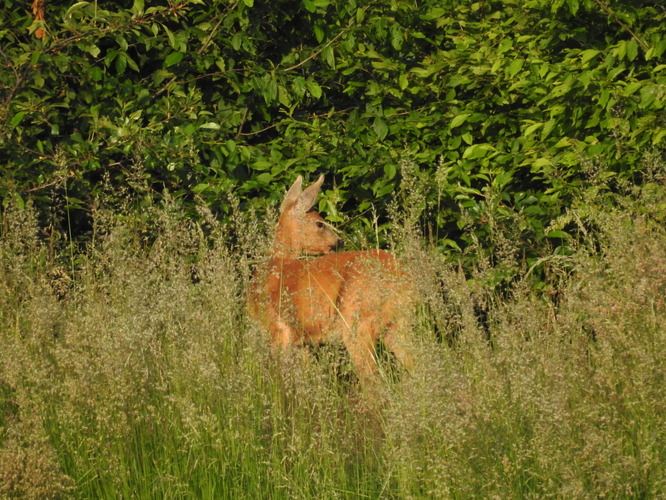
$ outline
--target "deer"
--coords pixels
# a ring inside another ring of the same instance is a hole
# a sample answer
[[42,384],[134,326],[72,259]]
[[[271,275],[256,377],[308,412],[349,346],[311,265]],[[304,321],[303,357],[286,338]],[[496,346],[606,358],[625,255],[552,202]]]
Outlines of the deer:
[[281,204],[276,230],[266,262],[255,269],[248,294],[249,315],[270,333],[273,349],[278,351],[309,345],[319,345],[341,340],[348,353],[362,387],[371,385],[376,381],[378,370],[376,349],[381,339],[384,345],[408,371],[413,365],[409,339],[410,315],[414,301],[410,278],[391,253],[379,249],[356,251],[333,252],[340,242],[336,232],[313,207],[324,180],[323,174],[315,182],[303,190],[303,178],[299,175],[287,192]]

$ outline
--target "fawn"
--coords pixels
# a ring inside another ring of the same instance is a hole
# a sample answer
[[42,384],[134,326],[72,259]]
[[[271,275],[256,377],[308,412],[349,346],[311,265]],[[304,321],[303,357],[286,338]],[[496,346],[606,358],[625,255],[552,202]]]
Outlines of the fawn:
[[[377,372],[376,347],[380,339],[405,367],[410,368],[412,361],[407,336],[413,301],[410,281],[406,273],[401,270],[393,255],[383,250],[353,251],[332,253],[340,238],[316,211],[311,210],[324,180],[323,174],[314,184],[302,190],[302,176],[298,177],[288,191],[281,205],[277,227],[267,263],[255,271],[248,297],[250,315],[270,331],[275,348],[325,343],[340,338],[349,352],[353,365],[362,384],[373,381]],[[312,257],[299,259],[302,255]]]

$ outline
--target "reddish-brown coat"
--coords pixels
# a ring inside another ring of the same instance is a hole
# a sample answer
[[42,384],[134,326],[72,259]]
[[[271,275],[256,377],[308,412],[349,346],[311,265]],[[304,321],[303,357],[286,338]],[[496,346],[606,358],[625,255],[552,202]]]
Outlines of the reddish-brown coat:
[[[303,190],[300,176],[293,184],[283,201],[273,246],[267,263],[256,271],[248,296],[251,315],[269,330],[275,347],[285,348],[307,344],[318,344],[341,338],[347,349],[360,378],[365,381],[376,373],[375,348],[380,338],[404,365],[412,364],[408,341],[409,319],[412,308],[412,290],[410,280],[391,253],[381,250],[359,251],[331,253],[338,242],[338,236],[316,212],[310,211],[323,181],[322,175],[317,182]],[[300,259],[304,254],[317,257]]]

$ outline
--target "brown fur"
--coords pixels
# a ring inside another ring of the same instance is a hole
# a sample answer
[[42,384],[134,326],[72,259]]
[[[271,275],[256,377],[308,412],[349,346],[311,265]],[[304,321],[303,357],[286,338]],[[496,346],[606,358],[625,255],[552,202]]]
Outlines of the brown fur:
[[[338,242],[338,237],[317,212],[311,210],[323,181],[323,175],[312,185],[302,191],[302,179],[299,175],[283,201],[274,241],[268,262],[256,271],[249,293],[249,307],[251,315],[269,330],[275,348],[325,343],[340,338],[346,347],[361,380],[366,381],[376,374],[375,348],[381,337],[385,344],[406,367],[412,363],[406,336],[412,304],[410,280],[390,253],[382,250],[358,251],[331,253]],[[309,259],[298,259],[303,255],[317,255]]]

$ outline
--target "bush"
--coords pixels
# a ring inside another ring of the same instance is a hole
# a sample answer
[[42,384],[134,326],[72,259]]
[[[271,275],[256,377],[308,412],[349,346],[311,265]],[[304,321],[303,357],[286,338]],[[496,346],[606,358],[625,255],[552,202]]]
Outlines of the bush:
[[566,246],[571,228],[552,225],[570,206],[600,183],[617,193],[628,183],[643,185],[650,160],[663,164],[664,124],[664,9],[656,2],[603,2],[599,0],[438,2],[332,2],[325,0],[296,2],[215,1],[143,2],[45,3],[44,21],[32,19],[24,4],[3,1],[1,81],[9,82],[0,107],[0,147],[3,152],[0,192],[5,207],[11,200],[33,198],[43,218],[72,228],[73,237],[85,237],[90,229],[89,209],[102,191],[141,207],[170,194],[192,211],[201,199],[225,221],[234,209],[227,194],[263,212],[299,174],[329,173],[329,187],[319,205],[331,221],[348,223],[349,231],[372,232],[374,212],[380,225],[387,223],[386,205],[397,196],[405,159],[425,187],[420,224],[440,250],[473,265],[477,240],[489,255],[501,250],[493,239],[498,226],[520,243],[519,252],[534,263]]

